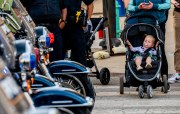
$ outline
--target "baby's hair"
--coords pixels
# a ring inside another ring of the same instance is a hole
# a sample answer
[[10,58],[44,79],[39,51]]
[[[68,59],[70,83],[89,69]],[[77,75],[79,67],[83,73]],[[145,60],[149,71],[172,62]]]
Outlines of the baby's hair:
[[155,44],[156,40],[154,36],[152,35],[145,34],[145,39],[147,37],[151,37],[149,38],[153,39],[153,43]]

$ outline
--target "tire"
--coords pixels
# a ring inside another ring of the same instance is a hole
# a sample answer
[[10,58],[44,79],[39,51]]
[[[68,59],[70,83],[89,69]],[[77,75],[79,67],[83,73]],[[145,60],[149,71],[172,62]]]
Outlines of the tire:
[[163,88],[163,92],[166,93],[169,91],[167,90],[171,87],[168,87],[168,84],[167,75],[163,75],[162,79],[163,77],[163,84],[164,84]]
[[75,76],[71,75],[57,75],[59,76],[55,76],[55,78],[58,83],[58,85],[61,85],[59,86],[70,88],[76,91],[84,96],[86,96],[86,91],[84,86],[80,80]]
[[140,85],[138,88],[138,94],[140,98],[144,98],[144,89],[143,85]]
[[124,94],[124,77],[120,77],[120,94]]
[[100,71],[100,81],[102,85],[108,85],[110,80],[110,72],[108,68],[102,68]]
[[81,107],[77,107],[71,108],[73,107],[70,107],[66,108],[58,108],[58,109],[60,113],[61,114],[91,114],[91,112],[87,107],[83,107],[79,108]]
[[[90,79],[87,75],[88,74],[78,74],[76,77],[81,81],[85,89],[86,95],[87,96],[88,96],[94,100],[95,103],[95,99],[96,95],[94,87]],[[92,107],[89,107],[89,108],[91,112],[94,106],[94,103]]]
[[87,75],[88,74],[78,74],[80,75],[76,76],[81,82],[83,85],[85,90],[86,96],[88,96],[94,99],[95,101],[95,96],[96,96],[95,92],[94,87],[90,79]]
[[61,114],[76,114],[70,110],[66,108],[58,108],[58,109],[60,113]]
[[153,90],[151,85],[148,85],[147,88],[147,94],[148,98],[152,98],[153,96]]

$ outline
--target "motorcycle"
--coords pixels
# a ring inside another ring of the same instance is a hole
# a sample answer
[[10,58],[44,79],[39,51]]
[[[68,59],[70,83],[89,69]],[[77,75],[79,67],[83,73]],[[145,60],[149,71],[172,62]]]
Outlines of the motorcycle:
[[[15,58],[16,52],[13,41],[13,35],[10,34],[12,34],[9,30],[7,26],[4,24],[2,20],[0,20],[1,23],[0,28],[0,65],[0,108],[0,114],[60,114],[54,109],[35,109],[33,105],[31,104],[31,100],[29,96],[23,92],[21,90],[12,76],[10,70],[15,68]],[[8,30],[9,32],[6,31]]]

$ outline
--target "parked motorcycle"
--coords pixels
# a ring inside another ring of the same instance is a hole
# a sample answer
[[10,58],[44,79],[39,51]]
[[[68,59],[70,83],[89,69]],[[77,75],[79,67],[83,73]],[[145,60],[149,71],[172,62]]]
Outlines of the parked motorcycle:
[[12,76],[10,71],[9,68],[12,69],[16,68],[15,67],[15,60],[16,50],[14,46],[13,40],[13,36],[6,25],[4,24],[2,20],[0,20],[1,23],[0,28],[0,114],[60,114],[54,109],[35,109],[33,105],[32,106],[30,98],[28,95],[21,91],[20,87],[17,84]]

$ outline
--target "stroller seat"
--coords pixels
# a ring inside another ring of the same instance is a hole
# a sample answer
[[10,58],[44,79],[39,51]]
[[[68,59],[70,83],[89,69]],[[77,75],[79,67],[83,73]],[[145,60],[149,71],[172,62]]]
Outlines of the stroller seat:
[[150,79],[154,77],[157,72],[160,65],[159,63],[161,62],[159,60],[155,61],[152,62],[151,65],[152,63],[152,68],[148,69],[145,68],[146,63],[144,60],[141,65],[143,68],[143,70],[139,71],[136,70],[136,66],[134,61],[133,60],[129,62],[131,67],[133,71],[136,75],[138,78],[143,79]]

